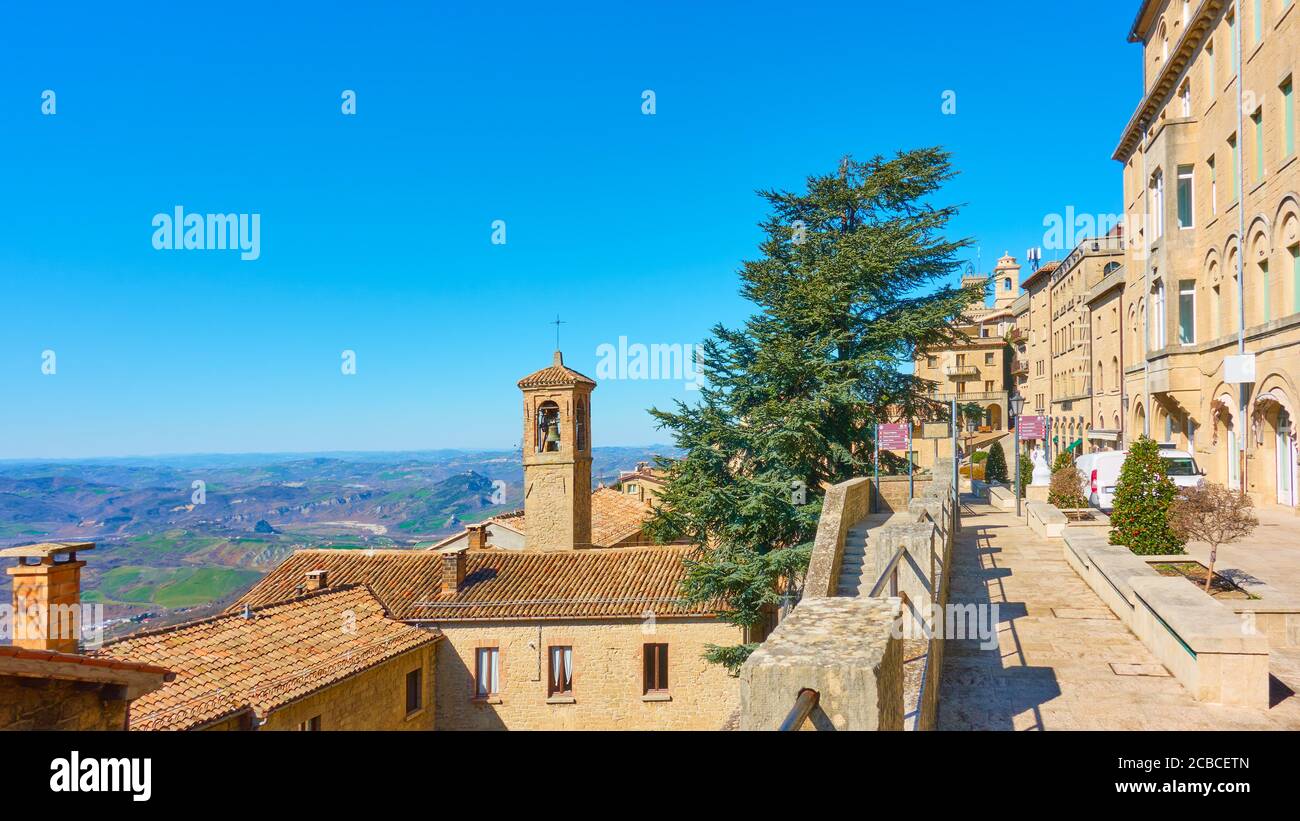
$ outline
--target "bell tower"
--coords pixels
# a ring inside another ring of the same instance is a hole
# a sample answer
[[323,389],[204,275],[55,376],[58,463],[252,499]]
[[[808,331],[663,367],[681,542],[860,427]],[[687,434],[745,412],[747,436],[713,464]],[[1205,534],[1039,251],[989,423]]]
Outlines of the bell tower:
[[556,351],[552,365],[523,378],[517,383],[523,394],[523,435],[522,439],[526,530],[525,550],[570,550],[591,547],[591,454],[590,399],[596,381],[564,366],[561,352]]
[[993,275],[994,291],[994,308],[999,309],[1009,308],[1020,295],[1020,275],[1021,267],[1015,258],[1007,252],[999,259]]

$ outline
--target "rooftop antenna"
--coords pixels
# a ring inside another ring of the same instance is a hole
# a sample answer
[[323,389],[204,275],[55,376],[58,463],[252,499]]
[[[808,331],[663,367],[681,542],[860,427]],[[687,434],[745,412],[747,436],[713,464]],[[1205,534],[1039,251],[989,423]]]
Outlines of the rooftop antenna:
[[1041,248],[1029,248],[1026,253],[1026,257],[1031,266],[1031,272],[1037,271],[1041,262],[1042,252]]

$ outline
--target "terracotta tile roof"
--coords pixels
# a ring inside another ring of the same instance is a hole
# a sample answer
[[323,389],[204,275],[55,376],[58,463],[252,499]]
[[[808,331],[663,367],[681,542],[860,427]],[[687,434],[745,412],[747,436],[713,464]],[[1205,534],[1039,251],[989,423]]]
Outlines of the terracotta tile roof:
[[[613,547],[629,537],[637,535],[653,513],[652,507],[642,503],[632,496],[609,488],[600,488],[593,492],[591,505],[592,521],[592,546],[598,548]],[[523,534],[527,534],[527,522],[524,510],[519,510],[486,519],[484,523],[497,523]],[[458,534],[443,542],[457,538]]]
[[293,589],[310,569],[326,569],[332,583],[366,583],[398,619],[416,621],[606,618],[640,618],[649,610],[659,618],[706,615],[716,612],[717,605],[687,605],[680,600],[679,586],[688,571],[683,561],[692,554],[694,547],[677,545],[571,551],[537,552],[492,549],[467,551],[465,584],[455,595],[441,592],[443,554],[426,551],[301,550],[293,554],[246,593],[234,607],[276,599]]
[[645,523],[653,514],[652,508],[631,495],[606,488],[600,488],[592,494],[592,544],[596,547],[611,547],[628,538],[639,534]]
[[552,365],[535,372],[521,379],[517,384],[519,389],[580,384],[595,386],[596,382],[590,378],[578,372],[564,366],[561,352],[556,351]]
[[618,480],[619,485],[631,481],[638,481],[663,484],[665,477],[665,472],[659,468],[646,466],[644,467],[639,467],[635,470],[620,473]]
[[363,585],[336,587],[251,608],[252,619],[235,613],[136,634],[105,645],[97,654],[103,658],[162,665],[176,672],[175,680],[131,703],[130,726],[132,730],[186,730],[250,710],[260,717],[283,705],[409,651],[438,641],[442,634],[409,626],[390,618],[380,600]]
[[526,533],[526,521],[524,509],[497,515],[486,521],[493,523],[499,523],[521,533]]
[[442,585],[442,553],[425,550],[361,550],[305,549],[296,551],[260,580],[228,609],[227,613],[237,613],[246,604],[257,606],[289,598],[304,580],[306,573],[315,570],[326,570],[330,585],[365,584],[397,620],[409,620],[414,602],[429,596]]
[[1049,275],[1059,267],[1060,261],[1049,261],[1031,273],[1025,278],[1021,284],[1022,288],[1027,286],[1033,281],[1043,276]]
[[[38,650],[22,648],[10,645],[2,645],[0,649],[0,659],[13,659],[27,661],[48,662],[53,665],[67,664],[127,672],[138,672],[170,677],[172,672],[165,667],[150,664],[89,655],[65,653],[46,650]],[[56,674],[51,678],[59,678]]]

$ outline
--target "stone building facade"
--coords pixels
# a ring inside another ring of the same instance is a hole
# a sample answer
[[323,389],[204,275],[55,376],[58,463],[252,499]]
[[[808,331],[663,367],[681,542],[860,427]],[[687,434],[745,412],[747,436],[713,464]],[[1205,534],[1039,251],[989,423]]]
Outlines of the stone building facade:
[[[1049,417],[1054,451],[1074,446],[1079,453],[1114,445],[1108,426],[1098,423],[1102,397],[1120,390],[1118,351],[1110,350],[1117,338],[1103,329],[1118,322],[1112,284],[1123,277],[1122,229],[1102,237],[1083,240],[1063,260],[1050,262],[1031,273],[1023,283],[1024,295],[1011,307],[1015,322],[1016,361],[1013,370],[1017,390],[1025,399],[1024,413]],[[1108,283],[1104,290],[1097,290],[1106,279]]]
[[[437,729],[462,730],[516,729],[557,730],[712,730],[720,728],[737,704],[737,681],[721,667],[702,661],[707,645],[730,645],[740,641],[739,631],[712,618],[671,619],[601,619],[523,622],[516,620],[476,622],[438,622],[452,651],[439,655]],[[472,661],[485,648],[495,652],[498,681],[496,694],[478,694]],[[646,656],[660,646],[666,647],[666,688],[653,691],[646,686]],[[566,648],[573,667],[567,692],[555,694],[554,648]]]
[[[1246,491],[1257,505],[1300,509],[1300,458],[1295,423],[1300,395],[1300,163],[1296,156],[1294,72],[1300,57],[1300,13],[1289,0],[1145,0],[1139,7],[1129,38],[1143,48],[1143,95],[1113,155],[1122,166],[1124,212],[1119,227],[1099,241],[1103,247],[1072,286],[1068,263],[1038,271],[1023,283],[1027,294],[1012,308],[1024,339],[1024,368],[1012,366],[1027,412],[1051,416],[1062,446],[1083,438],[1083,451],[1125,447],[1141,434],[1192,452],[1209,480]],[[1243,353],[1254,371],[1235,377],[1228,368]],[[1068,328],[1081,312],[1087,319],[1085,337],[1075,337]],[[1093,240],[1086,240],[1074,252],[1086,267]]]
[[[1128,430],[1192,450],[1210,480],[1245,489],[1258,505],[1297,507],[1296,405],[1300,381],[1300,164],[1296,160],[1294,72],[1300,57],[1300,11],[1283,0],[1247,2],[1165,0],[1142,3],[1129,38],[1143,47],[1144,95],[1113,156],[1123,164],[1125,214],[1131,230],[1126,243],[1126,348],[1134,353],[1125,368]],[[1255,356],[1253,381],[1235,383],[1227,372],[1227,359],[1242,352]]]
[[[955,400],[962,405],[977,405],[983,412],[978,419],[960,419],[960,426],[970,438],[979,434],[989,435],[1010,430],[1009,399],[1012,386],[1012,349],[1008,342],[1008,334],[1014,323],[1012,308],[1020,294],[1019,277],[1020,267],[1015,258],[1008,254],[1000,259],[992,275],[987,278],[993,289],[993,305],[974,305],[965,313],[959,328],[966,338],[954,344],[919,351],[914,366],[916,376],[936,384],[931,393],[932,398],[946,403]],[[921,441],[923,427],[918,424],[914,429],[914,457],[921,468],[931,468],[938,457],[951,456],[950,452],[928,446]],[[984,284],[986,277],[968,276],[963,278],[963,286]]]
[[75,731],[126,730],[130,701],[157,689],[174,676],[170,671],[153,665],[105,661],[84,655],[12,646],[0,646],[0,730],[71,730]]

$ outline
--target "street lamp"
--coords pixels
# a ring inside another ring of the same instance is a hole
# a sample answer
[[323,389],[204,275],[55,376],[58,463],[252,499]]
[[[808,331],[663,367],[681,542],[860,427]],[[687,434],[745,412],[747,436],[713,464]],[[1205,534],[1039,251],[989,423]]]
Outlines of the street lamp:
[[1015,462],[1015,482],[1016,514],[1019,519],[1021,515],[1021,462],[1019,449],[1020,445],[1019,434],[1019,418],[1023,410],[1024,398],[1018,393],[1010,397],[1009,404],[1014,426],[1014,443],[1013,458]]

